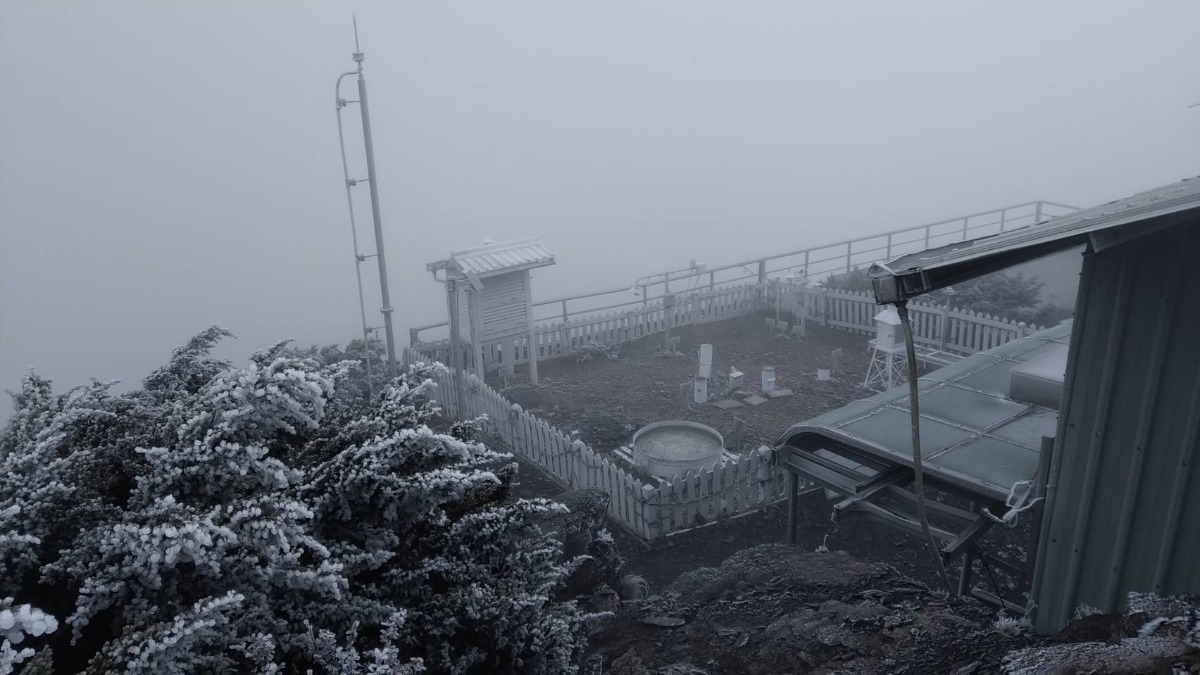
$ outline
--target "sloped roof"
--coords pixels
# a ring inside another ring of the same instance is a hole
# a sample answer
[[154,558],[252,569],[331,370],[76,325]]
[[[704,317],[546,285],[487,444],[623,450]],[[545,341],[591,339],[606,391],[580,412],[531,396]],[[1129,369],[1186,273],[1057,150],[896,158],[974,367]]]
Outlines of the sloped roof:
[[449,259],[427,265],[427,269],[455,269],[454,262],[463,275],[474,275],[481,279],[498,274],[551,265],[555,263],[555,255],[537,239],[522,240],[496,243],[473,248],[454,251]]
[[1047,222],[1001,234],[966,241],[903,256],[884,264],[873,265],[870,270],[878,303],[889,303],[913,297],[979,276],[1086,243],[1097,250],[1183,222],[1200,214],[1200,178],[1192,178],[1143,192],[1126,198],[1059,217]]
[[[1042,436],[1054,436],[1058,418],[1058,411],[1009,396],[1010,375],[1013,369],[1068,347],[1071,321],[966,358],[918,379],[923,464],[925,472],[962,488],[1002,500],[1016,481],[1032,479],[1038,466]],[[908,384],[856,402],[790,427],[775,444],[779,447],[803,436],[820,436],[835,444],[843,444],[878,460],[907,467],[912,465]]]

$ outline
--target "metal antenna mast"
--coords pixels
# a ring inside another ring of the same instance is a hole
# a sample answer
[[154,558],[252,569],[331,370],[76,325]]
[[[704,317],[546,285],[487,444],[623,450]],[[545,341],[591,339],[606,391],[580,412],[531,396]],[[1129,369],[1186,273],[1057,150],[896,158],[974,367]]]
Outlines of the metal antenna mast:
[[[365,307],[362,291],[361,264],[368,257],[359,253],[351,192],[351,188],[364,181],[368,183],[372,208],[377,260],[380,280],[382,306],[380,311],[383,315],[388,357],[388,370],[390,379],[398,375],[397,368],[392,313],[387,275],[377,182],[367,99],[366,83],[363,73],[364,54],[360,51],[356,17],[354,17],[354,29],[356,46],[352,57],[357,66],[356,70],[344,73],[338,77],[335,87],[335,94],[339,133],[344,173],[354,246],[364,338],[364,346],[367,350],[368,381],[371,374],[368,333],[370,329],[366,326]],[[345,152],[344,137],[340,110],[351,102],[356,102],[360,105],[367,171],[367,179],[353,179],[349,175]],[[359,97],[358,101],[347,101],[340,96],[341,81],[349,75],[357,75]]]

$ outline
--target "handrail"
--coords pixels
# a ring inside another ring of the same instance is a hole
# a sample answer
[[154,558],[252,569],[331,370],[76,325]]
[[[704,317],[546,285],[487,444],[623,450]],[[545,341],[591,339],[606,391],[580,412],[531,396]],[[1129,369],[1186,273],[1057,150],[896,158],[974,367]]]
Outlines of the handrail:
[[752,263],[756,264],[761,260],[773,260],[823,249],[849,245],[861,241],[866,241],[917,230],[925,230],[942,225],[951,224],[977,217],[1036,205],[1040,203],[1044,204],[1047,202],[1027,202],[1024,203],[971,214],[936,222],[901,229],[869,236],[835,242],[816,247],[801,249],[727,265],[722,268],[713,268],[707,271],[715,271],[748,265]]
[[[1022,222],[1021,227],[1030,227],[1062,214],[1049,215],[1044,213],[1044,208],[1078,210],[1073,206],[1042,200],[1036,200],[853,239],[848,239],[812,247],[784,252],[715,267],[709,267],[690,275],[671,280],[678,284],[708,276],[707,286],[711,288],[756,278],[762,283],[770,274],[803,268],[812,276],[848,271],[867,262],[861,257],[883,251],[888,258],[896,247],[921,244],[928,248],[931,239],[958,236],[957,242],[966,240],[971,232],[983,228],[1000,226],[1000,232],[1019,228],[1007,226]],[[617,287],[604,290],[552,298],[533,302],[533,310],[561,304],[561,310],[550,318],[534,319],[538,322],[560,320],[565,323],[575,316],[645,303],[651,300],[650,288],[664,285],[659,282],[643,286],[641,298],[620,303],[569,311],[566,303],[631,291],[631,287]],[[449,322],[444,321],[410,329],[410,338],[415,345],[422,331],[445,327]],[[774,269],[768,269],[768,262],[801,255],[805,257],[804,261]],[[717,280],[717,274],[741,268],[750,273],[730,279]],[[934,228],[961,223],[961,230],[933,233]],[[882,240],[886,242],[870,248],[855,250],[854,244]],[[998,219],[976,224],[970,220],[994,214]],[[836,260],[838,265],[825,269],[813,269]],[[1009,217],[1009,212],[1033,208],[1032,212],[1017,213]],[[828,250],[829,256],[813,259],[813,253],[822,254]],[[895,240],[907,234],[919,235],[911,239]],[[844,249],[835,253],[830,249]],[[874,257],[868,262],[877,262]]]
[[[994,214],[1041,204],[1077,210],[1075,207],[1044,201],[1032,201],[981,212],[974,213],[958,217],[857,238],[844,240],[818,246],[765,256],[724,265],[720,267],[710,267],[693,276],[699,276],[767,261],[835,247],[850,245],[854,243],[907,233],[955,223],[986,215]],[[619,287],[607,290],[561,297],[535,302],[533,305],[552,304],[630,290],[630,287]],[[990,224],[998,224],[1002,221],[995,221],[990,223],[969,226],[970,230]],[[683,277],[674,282],[692,277]]]

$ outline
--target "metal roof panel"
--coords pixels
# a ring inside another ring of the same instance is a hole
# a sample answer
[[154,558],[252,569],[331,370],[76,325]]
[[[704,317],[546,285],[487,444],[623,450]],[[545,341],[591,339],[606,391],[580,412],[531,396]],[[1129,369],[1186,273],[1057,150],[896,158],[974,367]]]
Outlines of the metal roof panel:
[[555,263],[555,255],[536,238],[491,244],[452,252],[448,260],[430,264],[430,268],[454,268],[450,263],[455,263],[464,272],[483,278],[507,272],[551,265]]
[[[919,379],[922,449],[926,472],[977,487],[986,494],[1003,495],[1011,486],[1017,473],[1030,472],[1014,480],[1030,479],[1035,468],[1043,434],[1053,435],[1058,412],[1033,404],[1013,400],[1006,391],[1009,372],[1052,347],[1062,349],[1070,339],[1071,320],[985,352],[980,352]],[[877,458],[907,466],[911,461],[908,386],[904,385],[853,403],[793,427],[783,434],[776,445],[785,445],[793,434],[824,430],[862,442],[861,448]],[[980,452],[1005,455],[983,458]],[[985,373],[984,386],[974,386]]]
[[912,297],[1011,265],[1087,242],[1102,246],[1153,231],[1172,221],[1166,217],[1200,209],[1200,179],[1191,178],[1101,205],[1058,217],[1048,222],[1005,233],[979,238],[902,256],[887,263],[871,266],[871,276],[877,280],[894,279],[894,286],[882,289],[877,283],[876,298],[881,303]]

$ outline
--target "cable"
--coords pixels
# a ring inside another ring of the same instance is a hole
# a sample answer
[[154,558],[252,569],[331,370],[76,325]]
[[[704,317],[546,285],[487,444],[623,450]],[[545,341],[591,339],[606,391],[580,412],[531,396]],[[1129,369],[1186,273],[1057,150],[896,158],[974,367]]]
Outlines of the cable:
[[918,517],[927,541],[934,556],[939,574],[948,591],[952,596],[956,595],[957,589],[951,582],[937,544],[931,532],[926,510],[920,440],[917,365],[912,331],[906,300],[896,303],[904,334],[908,371],[914,479],[913,483]]
[[986,558],[981,556],[980,561],[982,567],[991,581],[997,597],[1003,599],[1003,593],[996,579]]

